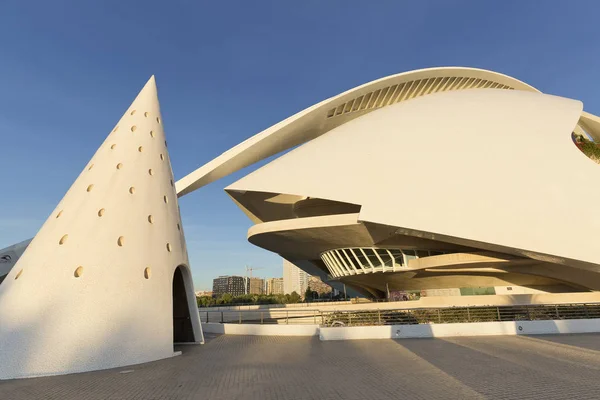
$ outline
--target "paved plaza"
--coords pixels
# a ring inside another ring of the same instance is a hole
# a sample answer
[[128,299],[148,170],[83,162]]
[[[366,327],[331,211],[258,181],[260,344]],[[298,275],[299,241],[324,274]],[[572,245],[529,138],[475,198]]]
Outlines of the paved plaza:
[[285,400],[316,399],[320,400],[409,399],[600,399],[600,333],[555,336],[515,337],[508,336],[438,339],[372,340],[335,342],[322,342],[314,338],[240,336],[209,336],[204,346],[182,346],[183,355],[169,359],[125,368],[62,376],[6,381],[0,382],[0,400],[35,399],[85,400],[98,399],[206,399]]

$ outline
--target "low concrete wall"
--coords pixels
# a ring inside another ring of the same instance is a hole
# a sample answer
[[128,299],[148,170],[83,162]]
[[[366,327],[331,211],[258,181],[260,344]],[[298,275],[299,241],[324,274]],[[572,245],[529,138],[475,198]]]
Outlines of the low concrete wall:
[[[304,303],[276,304],[250,305],[234,305],[226,306],[204,307],[199,307],[199,312],[214,311],[226,311],[263,310],[276,309],[280,310],[293,309],[316,309],[325,308],[325,309],[337,306],[351,305],[353,301],[338,301],[334,302],[326,302]],[[371,304],[369,301],[367,304]],[[365,304],[361,302],[360,304]]]
[[600,303],[600,292],[579,292],[577,293],[551,293],[529,294],[503,295],[455,296],[442,296],[422,297],[416,301],[382,302],[361,302],[355,304],[351,302],[305,303],[282,305],[264,305],[230,306],[199,308],[200,312],[212,311],[257,310],[283,310],[302,309],[322,311],[366,310],[389,309],[428,308],[476,306],[528,305],[533,304],[561,304],[584,303]]
[[352,327],[321,328],[319,334],[321,340],[346,340],[369,339],[388,339],[411,338],[473,336],[504,335],[526,335],[572,333],[600,332],[600,319],[590,319],[586,320],[563,320],[541,321],[520,321],[498,322],[431,324]]
[[231,334],[232,335],[253,335],[276,336],[317,336],[319,333],[319,325],[270,325],[248,324],[230,324],[208,323],[202,323],[203,333]]

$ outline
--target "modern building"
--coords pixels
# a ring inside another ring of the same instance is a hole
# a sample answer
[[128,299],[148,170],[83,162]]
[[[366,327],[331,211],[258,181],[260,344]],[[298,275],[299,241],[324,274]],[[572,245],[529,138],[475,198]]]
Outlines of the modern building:
[[283,262],[283,278],[284,294],[290,294],[294,292],[298,293],[300,296],[304,296],[304,294],[308,285],[308,273],[303,270],[299,268],[291,262],[284,259]]
[[4,279],[21,256],[31,241],[33,239],[29,239],[24,241],[10,246],[1,250],[0,251],[0,285]]
[[328,294],[332,293],[333,289],[331,286],[326,283],[323,282],[320,277],[316,276],[310,276],[308,280],[308,287],[312,291],[318,293],[319,295]]
[[284,279],[282,278],[270,278],[266,280],[266,294],[271,295],[285,294],[284,293]]
[[248,283],[245,277],[237,276],[220,276],[217,278],[213,279],[213,284],[212,297],[219,297],[224,294],[229,294],[233,296],[240,296],[248,293]]
[[249,291],[247,292],[250,294],[255,294],[260,295],[264,294],[265,290],[265,280],[261,278],[255,277],[249,277],[248,280]]
[[281,256],[291,264],[284,266],[284,290],[304,294],[309,274],[329,284],[351,288],[369,297],[391,297],[389,293],[448,293],[571,292],[600,290],[600,253],[597,249],[599,213],[578,211],[600,203],[600,166],[591,159],[600,141],[600,118],[583,110],[581,101],[550,95],[512,77],[480,69],[453,67],[417,70],[381,78],[315,104],[240,143],[175,183],[154,78],[150,79],[88,163],[0,285],[0,379],[72,373],[136,364],[174,356],[174,343],[203,343],[178,198],[243,168],[280,153],[277,158],[225,188],[227,193],[254,224],[248,231],[248,241]]
[[[109,135],[98,140],[101,144],[54,210],[50,210],[47,219],[0,285],[0,379],[74,373],[141,363],[175,356],[174,343],[202,343],[203,339],[177,196],[154,77],[151,78],[114,126],[107,129]],[[93,136],[93,129],[85,132]]]
[[[384,298],[393,293],[451,293],[458,294],[568,292],[600,290],[600,255],[595,238],[600,222],[600,215],[575,212],[582,205],[596,204],[600,199],[600,166],[584,154],[583,146],[575,144],[571,135],[600,144],[600,118],[585,111],[580,101],[545,94],[528,84],[497,72],[470,68],[453,67],[418,70],[390,76],[362,85],[314,105],[246,140],[177,182],[180,197],[224,176],[275,154],[284,154],[225,188],[227,193],[254,223],[247,233],[249,242],[278,254],[310,275],[321,277],[326,283],[343,284],[369,297]],[[291,273],[284,273],[285,291],[290,291]],[[303,292],[298,283],[293,290]]]

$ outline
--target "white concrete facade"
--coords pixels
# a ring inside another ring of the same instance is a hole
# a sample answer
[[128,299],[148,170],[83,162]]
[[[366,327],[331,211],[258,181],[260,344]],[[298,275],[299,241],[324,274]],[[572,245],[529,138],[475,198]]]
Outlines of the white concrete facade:
[[[187,299],[189,319],[195,343],[203,340],[195,300],[188,258],[154,78],[152,77],[113,129],[52,213],[0,287],[0,379],[16,378],[79,372],[130,365],[173,356],[174,332],[174,298]],[[184,281],[179,293],[173,293],[174,280]]]
[[469,288],[522,287],[533,292],[561,293],[600,290],[600,261],[594,239],[600,216],[561,218],[555,216],[572,214],[572,205],[584,200],[591,204],[600,200],[600,188],[589,184],[600,178],[600,169],[573,144],[572,133],[600,139],[600,119],[584,111],[580,101],[547,95],[516,79],[490,71],[453,67],[420,70],[386,77],[358,87],[314,105],[252,137],[177,182],[178,195],[185,194],[237,170],[286,149],[294,149],[230,185],[226,191],[255,224],[248,232],[248,240],[310,270],[327,274],[331,282],[342,283],[372,297],[386,297],[390,291]]

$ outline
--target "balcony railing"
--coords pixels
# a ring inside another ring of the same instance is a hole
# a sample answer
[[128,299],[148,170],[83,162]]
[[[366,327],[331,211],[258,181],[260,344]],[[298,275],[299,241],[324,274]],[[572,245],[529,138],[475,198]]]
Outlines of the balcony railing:
[[426,324],[488,322],[511,321],[532,321],[600,318],[600,303],[575,303],[568,304],[523,305],[434,308],[394,309],[328,311],[316,310],[288,310],[274,309],[270,310],[200,311],[201,322],[247,324],[312,324],[327,327]]

